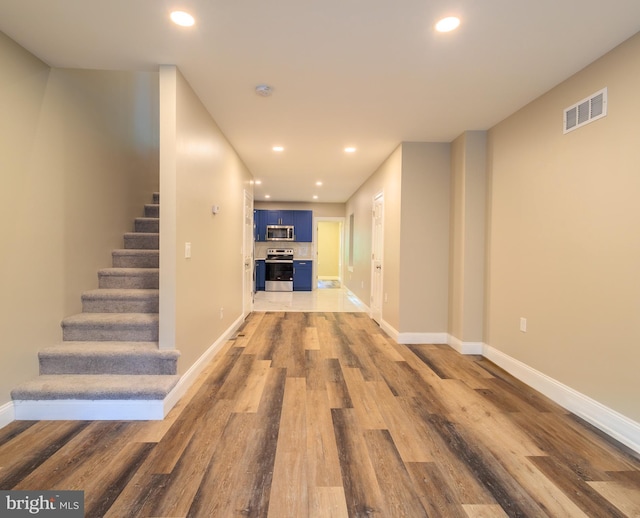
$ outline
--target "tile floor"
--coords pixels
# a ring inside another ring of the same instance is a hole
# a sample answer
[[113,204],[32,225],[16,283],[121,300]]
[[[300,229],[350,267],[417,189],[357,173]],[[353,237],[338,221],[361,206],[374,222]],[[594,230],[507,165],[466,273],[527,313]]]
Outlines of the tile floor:
[[345,288],[317,289],[310,292],[274,292],[258,291],[255,295],[253,310],[257,312],[274,311],[345,312],[364,312],[368,310],[358,299]]

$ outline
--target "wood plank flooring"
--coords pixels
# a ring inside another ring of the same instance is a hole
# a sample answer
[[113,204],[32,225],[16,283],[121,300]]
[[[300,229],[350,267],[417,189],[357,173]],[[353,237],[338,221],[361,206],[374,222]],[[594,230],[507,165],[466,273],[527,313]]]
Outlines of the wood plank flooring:
[[339,517],[633,517],[640,517],[640,457],[522,384],[485,359],[461,356],[445,345],[396,345],[363,313],[272,313],[252,313],[242,328],[211,363],[188,393],[163,422],[15,422],[0,430],[0,489],[84,489],[86,517],[265,517],[274,518]]

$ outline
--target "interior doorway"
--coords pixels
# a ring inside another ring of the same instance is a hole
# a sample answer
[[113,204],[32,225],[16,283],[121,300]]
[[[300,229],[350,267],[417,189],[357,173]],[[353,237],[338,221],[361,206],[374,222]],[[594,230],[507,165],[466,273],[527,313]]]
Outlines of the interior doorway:
[[316,287],[319,289],[333,289],[342,287],[342,261],[343,239],[343,218],[317,218],[316,223],[316,241],[317,245],[315,267],[316,265]]

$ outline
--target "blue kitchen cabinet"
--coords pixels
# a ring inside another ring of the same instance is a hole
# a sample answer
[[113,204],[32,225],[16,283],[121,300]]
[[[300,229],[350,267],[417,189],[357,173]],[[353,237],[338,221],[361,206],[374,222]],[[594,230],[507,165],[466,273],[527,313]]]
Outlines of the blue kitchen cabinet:
[[293,287],[294,291],[312,291],[312,261],[306,261],[294,260]]
[[299,210],[295,211],[294,218],[295,241],[300,242],[312,242],[313,238],[313,214],[311,210]]
[[264,260],[256,260],[255,265],[255,291],[265,291],[265,287],[266,267]]
[[256,209],[254,212],[254,239],[257,243],[266,241],[266,229],[267,225],[294,225],[295,241],[302,242],[312,242],[313,233],[312,230],[312,211],[308,210],[272,210]]

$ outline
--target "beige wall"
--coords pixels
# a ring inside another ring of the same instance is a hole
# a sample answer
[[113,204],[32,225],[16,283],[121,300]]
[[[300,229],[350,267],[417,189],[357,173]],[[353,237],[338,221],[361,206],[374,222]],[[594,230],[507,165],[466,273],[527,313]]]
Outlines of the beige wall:
[[313,217],[340,217],[344,216],[345,204],[341,203],[320,203],[288,202],[270,202],[258,201],[256,200],[254,204],[254,209],[273,210],[313,210]]
[[[354,214],[354,254],[352,271],[347,270],[344,275],[345,285],[361,300],[366,304],[370,304],[371,282],[372,208],[374,196],[384,192],[384,261],[383,288],[388,297],[382,308],[382,318],[397,330],[399,326],[399,279],[400,191],[402,167],[402,149],[400,145],[350,198],[346,203],[345,220],[348,224],[350,215]],[[343,263],[347,269],[348,262],[346,255]],[[344,248],[347,254],[348,247]]]
[[18,383],[38,374],[37,350],[61,340],[60,320],[81,310],[81,291],[97,287],[97,269],[111,265],[111,249],[122,247],[123,233],[132,229],[133,218],[142,214],[143,203],[150,201],[152,192],[158,188],[157,74],[51,69],[0,32],[0,171],[3,187],[0,191],[0,234],[3,244],[0,259],[0,405],[10,401],[10,390]]
[[402,146],[402,193],[400,239],[400,326],[398,330],[402,333],[446,333],[448,324],[448,293],[450,145],[445,143],[427,143],[405,142]]
[[[640,160],[637,115],[640,111],[640,34],[625,43],[490,130],[488,156],[490,179],[490,233],[488,297],[488,344],[636,421],[640,421],[639,335],[640,265]],[[609,94],[608,116],[568,134],[562,135],[562,110],[606,86]],[[519,331],[519,317],[527,317],[528,327],[526,334]]]
[[[161,211],[161,347],[171,347],[174,343],[181,353],[179,369],[182,374],[242,315],[243,261],[242,249],[244,189],[250,189],[252,177],[185,79],[175,67],[165,66],[160,69],[162,138],[163,153],[161,157],[161,197],[171,200],[166,212]],[[184,258],[185,242],[191,243],[192,257]],[[219,214],[213,215],[210,208],[214,204],[220,207]],[[164,220],[172,218],[175,223],[164,226]]]
[[481,343],[484,339],[485,252],[486,186],[486,131],[471,131],[463,134],[451,144],[451,192],[449,270],[449,334],[464,343]]
[[317,274],[319,278],[340,278],[340,256],[341,248],[340,244],[341,234],[340,230],[341,226],[341,222],[325,221],[320,221],[318,224],[317,237],[318,235],[317,251]]
[[[348,223],[351,212],[355,217],[355,252],[353,272],[346,271],[345,284],[365,303],[370,304],[371,280],[371,262],[372,204],[374,196],[380,192],[384,193],[384,226],[383,291],[382,320],[398,333],[446,333],[448,317],[449,197],[449,144],[404,142],[400,145],[370,178],[360,187],[347,203],[345,219]],[[345,247],[345,265],[349,248]]]

